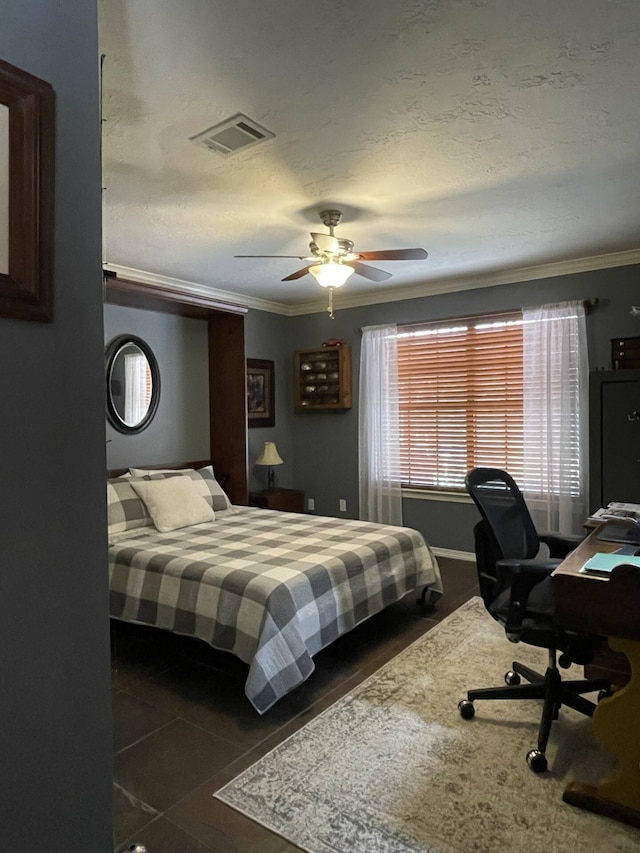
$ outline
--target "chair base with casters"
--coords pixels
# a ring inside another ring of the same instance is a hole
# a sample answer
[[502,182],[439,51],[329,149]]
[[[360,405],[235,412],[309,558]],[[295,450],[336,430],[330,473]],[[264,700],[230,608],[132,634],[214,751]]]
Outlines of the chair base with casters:
[[[472,719],[475,714],[474,700],[525,699],[543,699],[543,710],[538,732],[537,748],[529,751],[525,757],[529,766],[536,773],[544,772],[547,768],[546,750],[553,721],[558,719],[560,708],[564,705],[590,717],[592,717],[597,704],[585,698],[582,694],[594,692],[605,693],[611,689],[608,680],[572,680],[562,681],[556,662],[556,651],[550,648],[548,666],[544,676],[518,661],[513,662],[511,670],[506,673],[505,680],[506,686],[468,690],[466,699],[459,701],[458,708],[461,716],[465,719]],[[530,683],[521,685],[521,677]]]
[[[597,705],[584,697],[585,693],[610,691],[607,680],[561,680],[557,663],[565,669],[573,663],[583,666],[592,660],[602,642],[601,638],[592,634],[565,629],[556,623],[552,573],[583,538],[552,533],[538,534],[523,496],[514,480],[507,472],[493,468],[476,468],[468,472],[465,483],[482,519],[474,527],[475,550],[480,592],[487,611],[502,627],[509,641],[547,649],[548,665],[544,676],[517,662],[505,676],[506,686],[469,691],[458,707],[463,718],[470,719],[476,714],[473,702],[477,699],[540,699],[543,703],[537,747],[528,752],[527,761],[532,770],[542,773],[547,767],[546,750],[552,724],[563,705],[591,717]],[[548,545],[549,557],[541,556],[540,543]],[[520,685],[521,677],[530,683]]]

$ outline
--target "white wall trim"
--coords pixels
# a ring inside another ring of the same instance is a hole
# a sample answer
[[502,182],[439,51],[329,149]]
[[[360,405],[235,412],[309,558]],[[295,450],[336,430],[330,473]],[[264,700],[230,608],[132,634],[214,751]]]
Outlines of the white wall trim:
[[[372,291],[351,296],[346,292],[341,292],[335,302],[336,310],[362,306],[379,304],[446,293],[541,279],[640,263],[640,248],[623,252],[526,267],[505,271],[491,272],[459,278],[435,280],[398,289],[390,288],[379,292]],[[316,302],[291,307],[290,315],[313,313],[326,310],[325,302]]]
[[[434,296],[441,293],[452,293],[463,290],[476,290],[482,287],[492,287],[502,284],[514,284],[520,281],[534,281],[558,276],[631,265],[640,263],[640,248],[609,255],[598,255],[588,258],[578,258],[574,260],[508,270],[500,272],[491,272],[451,279],[441,279],[401,288],[393,288],[374,294],[363,294],[352,296],[340,294],[340,304],[335,308],[351,308],[361,305],[370,305],[387,302],[398,302],[403,299],[417,299],[422,296]],[[322,302],[322,309],[326,311],[326,306]],[[295,309],[293,313],[303,313]]]
[[163,288],[182,291],[191,294],[233,303],[249,308],[282,314],[283,306],[279,303],[256,298],[233,292],[209,287],[185,280],[174,278],[111,263],[103,263],[104,269],[115,272],[117,276],[134,282],[156,285],[159,289]]
[[[392,288],[351,295],[341,292],[336,303],[336,310],[405,300],[440,294],[540,279],[629,265],[640,264],[640,248],[626,251],[519,268],[430,281],[397,289]],[[110,263],[105,263],[104,267],[127,279],[134,281],[154,284],[159,287],[166,287],[237,303],[255,309],[287,316],[326,312],[326,302],[324,298],[294,305],[289,305],[194,283]]]
[[471,552],[453,550],[453,549],[440,548],[431,546],[431,549],[437,558],[439,556],[448,558],[457,559],[462,561],[475,562],[475,555]]

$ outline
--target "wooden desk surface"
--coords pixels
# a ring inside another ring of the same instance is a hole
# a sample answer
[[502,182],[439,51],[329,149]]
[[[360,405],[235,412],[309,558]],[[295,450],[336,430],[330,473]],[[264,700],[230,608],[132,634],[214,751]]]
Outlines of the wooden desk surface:
[[635,640],[640,639],[640,569],[633,566],[619,566],[608,576],[602,576],[580,573],[579,570],[589,557],[598,552],[612,552],[621,547],[619,543],[607,542],[596,538],[597,527],[560,565],[552,574],[556,618],[559,624],[575,630],[581,630],[607,637],[618,637]]
[[625,655],[630,665],[631,675],[626,685],[598,704],[593,717],[593,726],[597,739],[616,757],[618,770],[615,776],[601,782],[596,786],[572,782],[565,788],[563,799],[569,803],[640,827],[640,730],[637,725],[640,702],[640,619],[640,567],[625,565],[618,566],[607,576],[602,577],[578,572],[582,565],[596,552],[614,552],[620,545],[597,539],[597,527],[562,563],[552,575],[556,619],[560,625],[606,637],[613,651]]

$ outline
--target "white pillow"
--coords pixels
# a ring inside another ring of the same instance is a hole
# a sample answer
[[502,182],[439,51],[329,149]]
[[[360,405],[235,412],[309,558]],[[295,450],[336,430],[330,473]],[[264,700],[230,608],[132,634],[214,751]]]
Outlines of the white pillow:
[[162,480],[146,481],[131,481],[132,487],[144,503],[157,529],[161,532],[169,532],[176,529],[215,520],[215,514],[212,508],[200,494],[194,482],[186,477],[177,476]]

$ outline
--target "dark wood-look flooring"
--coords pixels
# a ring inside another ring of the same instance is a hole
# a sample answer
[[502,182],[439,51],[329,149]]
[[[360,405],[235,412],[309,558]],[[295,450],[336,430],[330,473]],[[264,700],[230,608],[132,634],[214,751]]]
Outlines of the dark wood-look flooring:
[[134,843],[144,844],[150,853],[293,853],[299,849],[213,798],[212,793],[354,687],[477,592],[475,563],[439,558],[445,593],[431,612],[424,612],[412,594],[339,639],[315,657],[316,669],[309,679],[260,717],[243,694],[246,666],[230,655],[214,650],[202,642],[174,636],[160,630],[112,622],[112,657],[114,725],[114,850],[121,853]]

